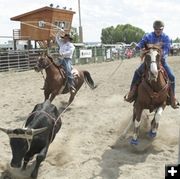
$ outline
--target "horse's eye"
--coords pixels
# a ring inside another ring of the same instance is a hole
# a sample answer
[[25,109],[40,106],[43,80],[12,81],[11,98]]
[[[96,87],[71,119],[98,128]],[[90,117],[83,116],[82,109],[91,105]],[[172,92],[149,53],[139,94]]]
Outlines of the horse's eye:
[[145,60],[147,63],[150,63],[151,59],[151,56],[150,55],[146,55]]

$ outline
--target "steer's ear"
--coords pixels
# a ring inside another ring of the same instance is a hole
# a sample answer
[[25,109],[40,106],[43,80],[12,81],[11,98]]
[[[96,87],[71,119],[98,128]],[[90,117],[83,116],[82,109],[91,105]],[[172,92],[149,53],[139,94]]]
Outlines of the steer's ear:
[[33,136],[38,134],[42,133],[47,130],[47,127],[43,127],[43,128],[36,129],[32,129],[32,134]]

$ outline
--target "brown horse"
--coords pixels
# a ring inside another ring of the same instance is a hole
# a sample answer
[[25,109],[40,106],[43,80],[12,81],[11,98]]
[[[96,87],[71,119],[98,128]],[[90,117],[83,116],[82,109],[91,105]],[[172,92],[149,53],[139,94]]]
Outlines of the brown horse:
[[67,106],[71,104],[77,92],[85,81],[91,89],[94,89],[96,87],[92,78],[91,77],[90,73],[87,71],[82,71],[75,69],[73,69],[73,73],[76,91],[75,93],[72,93],[67,86],[67,79],[63,67],[61,66],[56,65],[52,57],[51,57],[47,55],[43,55],[39,57],[37,63],[34,68],[36,72],[42,71],[44,68],[46,72],[46,77],[45,81],[44,90],[45,102],[48,98],[49,99],[51,103],[55,97],[59,94],[65,94],[69,92],[70,92],[70,96],[69,98],[68,105]]
[[143,55],[145,69],[144,76],[143,80],[142,81],[138,87],[138,94],[136,99],[134,103],[133,114],[134,129],[133,136],[131,142],[131,144],[137,145],[138,143],[138,136],[140,125],[142,112],[145,108],[150,110],[150,112],[155,111],[155,114],[153,119],[151,122],[151,128],[149,132],[149,136],[153,138],[156,136],[157,131],[159,123],[163,110],[165,109],[166,103],[168,96],[169,86],[166,74],[161,64],[161,49],[156,46],[152,46],[149,48],[144,53],[144,57]]

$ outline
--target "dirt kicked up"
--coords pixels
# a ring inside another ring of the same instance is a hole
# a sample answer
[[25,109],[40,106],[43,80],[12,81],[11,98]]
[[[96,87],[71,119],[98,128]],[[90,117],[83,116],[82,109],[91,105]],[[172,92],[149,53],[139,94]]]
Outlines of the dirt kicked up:
[[[148,139],[146,134],[149,129],[149,124],[152,118],[152,114],[147,111],[143,112],[143,119],[140,136],[140,145],[135,150],[129,143],[130,131],[125,139],[121,139],[121,135],[130,120],[132,113],[132,104],[123,101],[123,96],[128,92],[129,87],[134,71],[140,63],[140,59],[136,59],[124,60],[116,72],[112,73],[122,61],[118,61],[78,66],[76,67],[80,69],[87,69],[91,74],[93,79],[98,86],[95,90],[91,90],[85,85],[81,88],[72,104],[62,117],[62,127],[49,149],[46,159],[40,167],[38,178],[41,179],[127,179],[164,179],[165,171],[165,164],[177,164],[178,154],[178,147],[180,119],[180,109],[175,110],[168,106],[163,113],[160,123],[157,137],[153,140]],[[39,89],[43,86],[43,79],[40,73],[32,71],[15,73],[14,72],[4,73],[0,73],[0,94],[1,98],[0,103],[0,113],[1,127],[10,128],[22,127],[28,115],[37,103],[40,103],[44,101],[43,91]],[[6,168],[11,159],[11,154],[8,136],[0,131],[0,172],[2,173]],[[180,57],[169,57],[169,63],[173,70],[176,77],[176,90],[177,98],[180,99]],[[68,95],[64,96],[60,95],[52,102],[60,109],[64,106],[68,99]]]

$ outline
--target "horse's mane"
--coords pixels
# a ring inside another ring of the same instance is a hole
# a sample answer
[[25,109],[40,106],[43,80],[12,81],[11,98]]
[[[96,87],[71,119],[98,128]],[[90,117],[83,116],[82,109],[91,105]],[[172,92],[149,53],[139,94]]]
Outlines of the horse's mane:
[[59,67],[54,61],[53,57],[48,54],[46,55],[48,59],[49,58],[52,63],[55,67],[59,69]]

